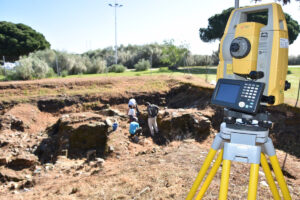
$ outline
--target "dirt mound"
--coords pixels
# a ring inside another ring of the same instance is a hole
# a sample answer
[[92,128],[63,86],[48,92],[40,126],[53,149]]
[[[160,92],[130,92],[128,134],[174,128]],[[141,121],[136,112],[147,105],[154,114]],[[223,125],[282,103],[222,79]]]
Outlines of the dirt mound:
[[6,166],[10,168],[19,169],[28,168],[34,165],[37,161],[37,159],[32,153],[40,142],[43,140],[43,132],[47,127],[55,122],[56,117],[54,117],[48,113],[40,112],[36,106],[28,104],[20,104],[15,106],[11,109],[4,115],[0,117],[1,130],[0,139],[1,148],[0,157],[2,161],[1,164]]
[[[165,108],[160,110],[157,117],[157,122],[159,129],[159,138],[154,138],[158,144],[165,144],[168,142],[175,140],[183,140],[189,138],[194,138],[199,141],[203,141],[210,135],[211,131],[211,121],[206,117],[197,109],[169,109]],[[139,118],[139,122],[143,128],[143,134],[150,136],[150,132],[149,131],[147,122],[148,118],[148,114],[145,110],[141,110]]]
[[58,155],[61,155],[63,151],[65,155],[70,158],[75,158],[86,157],[87,151],[94,150],[98,156],[103,156],[107,150],[108,131],[110,125],[109,119],[105,119],[105,117],[89,112],[83,113],[76,113],[66,114],[61,117],[53,126],[48,129],[47,133],[49,137],[43,140],[35,153],[39,156],[41,163],[51,162],[55,162]]
[[6,113],[0,117],[1,132],[0,137],[0,167],[1,165],[0,174],[0,181],[9,185],[10,188],[14,188],[26,186],[32,187],[33,183],[32,179],[28,180],[25,175],[31,174],[38,162],[38,157],[33,154],[39,144],[44,138],[44,134],[43,132],[47,127],[55,122],[56,118],[50,114],[41,112],[36,106],[28,104],[20,104],[14,106]]
[[166,137],[171,140],[181,140],[189,138],[195,138],[199,141],[203,141],[210,135],[211,127],[211,123],[209,119],[204,116],[201,112],[199,112],[195,109],[180,109],[176,110],[167,110],[160,112],[160,116],[163,116],[158,118],[158,125],[160,128],[162,135]]
[[[35,106],[30,104],[18,104],[12,108],[0,118],[8,119],[9,120],[3,123],[9,124],[10,122],[11,126],[11,129],[15,129],[21,131],[25,131],[29,133],[36,133],[45,130],[45,128],[54,123],[57,119],[58,118],[48,113],[42,112]],[[8,127],[4,124],[2,124],[2,127]],[[8,121],[10,120],[11,122]]]

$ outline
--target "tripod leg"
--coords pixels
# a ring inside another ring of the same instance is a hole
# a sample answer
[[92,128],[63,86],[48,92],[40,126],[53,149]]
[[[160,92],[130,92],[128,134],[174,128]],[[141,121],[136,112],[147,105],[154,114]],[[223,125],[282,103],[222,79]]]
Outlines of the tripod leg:
[[210,184],[218,169],[221,164],[223,156],[223,148],[218,155],[218,156],[211,170],[208,175],[199,192],[196,198],[196,200],[201,200],[203,197]]
[[261,164],[266,177],[266,179],[267,181],[274,198],[274,200],[279,200],[281,199],[275,183],[272,176],[271,171],[268,164],[267,160],[264,154],[265,153],[261,153]]
[[227,200],[227,196],[229,180],[230,172],[231,161],[229,160],[223,160],[222,174],[221,179],[221,183],[219,195],[219,200]]
[[280,167],[276,154],[272,156],[269,156],[270,161],[272,166],[277,180],[283,195],[284,199],[285,200],[291,200],[291,197],[286,183],[284,177],[280,168]]
[[208,168],[209,168],[210,164],[214,157],[217,151],[218,150],[214,150],[216,149],[211,148],[205,160],[203,165],[202,166],[192,187],[186,199],[187,200],[192,200],[202,180],[206,173]]
[[248,200],[255,200],[256,198],[257,191],[258,177],[259,168],[259,164],[251,164],[250,173],[250,177],[248,189]]

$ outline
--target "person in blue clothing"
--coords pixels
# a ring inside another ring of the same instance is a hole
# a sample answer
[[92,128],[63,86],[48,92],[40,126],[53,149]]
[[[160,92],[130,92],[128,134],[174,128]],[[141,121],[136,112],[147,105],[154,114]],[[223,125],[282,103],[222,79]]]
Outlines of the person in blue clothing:
[[142,132],[142,128],[139,125],[138,120],[135,116],[130,124],[129,129],[130,137],[134,142],[138,142],[139,138],[138,140],[138,137],[141,133]]

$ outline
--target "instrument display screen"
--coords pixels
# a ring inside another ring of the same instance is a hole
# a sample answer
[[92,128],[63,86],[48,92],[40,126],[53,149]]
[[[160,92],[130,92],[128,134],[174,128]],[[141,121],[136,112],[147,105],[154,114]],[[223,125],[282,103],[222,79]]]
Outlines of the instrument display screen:
[[232,103],[235,103],[237,99],[241,86],[240,85],[228,84],[221,84],[218,90],[220,91],[217,93],[216,100]]
[[216,105],[222,106],[230,109],[248,113],[256,113],[260,104],[260,101],[264,90],[265,84],[260,82],[244,80],[223,79],[219,79],[214,91],[213,96],[211,102]]

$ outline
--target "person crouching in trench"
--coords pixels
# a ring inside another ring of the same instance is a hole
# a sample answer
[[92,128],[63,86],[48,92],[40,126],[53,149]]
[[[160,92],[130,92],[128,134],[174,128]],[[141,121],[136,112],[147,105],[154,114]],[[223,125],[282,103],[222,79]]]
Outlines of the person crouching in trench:
[[139,137],[137,136],[140,136],[142,132],[142,128],[139,125],[138,120],[135,116],[130,124],[129,128],[130,138],[133,142],[138,143],[139,141]]

